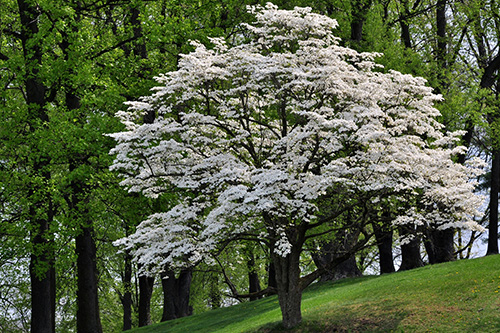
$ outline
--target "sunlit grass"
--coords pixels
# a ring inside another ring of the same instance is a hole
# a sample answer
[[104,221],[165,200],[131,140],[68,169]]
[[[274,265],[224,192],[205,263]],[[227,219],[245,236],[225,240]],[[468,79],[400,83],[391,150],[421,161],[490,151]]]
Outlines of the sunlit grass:
[[[491,256],[484,258],[427,266],[420,269],[375,277],[365,277],[315,285],[308,288],[304,294],[302,305],[303,323],[293,332],[468,332],[500,332],[500,256]],[[139,329],[133,332],[266,332],[283,331],[280,325],[281,315],[276,297],[270,297],[257,301],[244,303],[231,307],[207,312],[197,315]]]

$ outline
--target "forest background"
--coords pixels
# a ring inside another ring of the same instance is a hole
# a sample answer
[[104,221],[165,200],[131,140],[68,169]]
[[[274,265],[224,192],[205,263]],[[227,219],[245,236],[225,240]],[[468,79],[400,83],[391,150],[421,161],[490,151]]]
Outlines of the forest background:
[[[0,8],[0,82],[1,86],[0,163],[0,331],[77,332],[117,331],[207,310],[229,304],[246,292],[255,292],[252,297],[260,297],[273,284],[269,254],[259,247],[246,246],[244,251],[223,254],[219,266],[198,266],[165,279],[138,276],[130,253],[120,253],[111,242],[131,234],[140,222],[169,203],[169,197],[153,199],[129,193],[119,186],[119,177],[108,170],[114,158],[108,154],[114,141],[105,135],[123,129],[114,114],[124,107],[123,103],[148,94],[156,75],[177,69],[180,54],[193,50],[188,40],[207,42],[210,36],[237,36],[241,23],[251,20],[245,8],[259,1],[124,1],[120,0],[92,1],[5,0]],[[335,18],[340,24],[336,32],[344,45],[360,51],[372,51],[384,53],[377,61],[387,68],[423,77],[445,99],[437,106],[442,114],[440,120],[448,131],[463,130],[462,144],[469,148],[467,154],[459,157],[460,164],[474,156],[481,156],[490,166],[490,171],[482,182],[489,199],[481,222],[488,230],[486,254],[498,253],[498,193],[500,185],[499,105],[500,33],[500,9],[496,1],[396,0],[274,1],[281,8],[290,9],[296,6],[311,6],[315,12]],[[418,267],[424,264],[471,257],[472,245],[480,235],[456,230],[430,234],[422,230],[381,230],[368,247],[348,259],[344,268],[338,268],[329,278],[366,272],[387,272]],[[413,243],[400,246],[394,241],[400,233],[417,233]],[[345,235],[334,246],[354,246],[356,241]],[[315,262],[311,259],[304,262],[304,271]]]

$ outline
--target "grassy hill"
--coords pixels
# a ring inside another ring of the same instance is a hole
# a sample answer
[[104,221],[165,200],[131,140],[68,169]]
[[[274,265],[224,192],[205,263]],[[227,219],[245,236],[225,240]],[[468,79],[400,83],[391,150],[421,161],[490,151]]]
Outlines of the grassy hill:
[[[419,269],[380,276],[373,276],[312,285],[304,292],[302,305],[303,323],[293,332],[494,332],[500,332],[500,255],[429,266]],[[244,303],[231,307],[210,311],[190,317],[133,330],[138,333],[153,332],[266,332],[284,331],[280,325],[281,316],[277,299],[273,296],[257,301]]]

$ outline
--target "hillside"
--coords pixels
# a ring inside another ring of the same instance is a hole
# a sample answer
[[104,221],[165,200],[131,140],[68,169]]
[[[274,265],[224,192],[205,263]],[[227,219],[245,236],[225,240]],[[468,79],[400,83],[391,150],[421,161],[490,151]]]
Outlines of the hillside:
[[[500,332],[500,255],[429,266],[410,271],[380,276],[372,276],[313,285],[304,292],[302,305],[303,323],[293,332],[375,332],[380,331],[411,332]],[[276,296],[241,304],[232,307],[210,311],[197,315],[130,331],[135,333],[156,332],[265,332],[280,331],[280,312]]]

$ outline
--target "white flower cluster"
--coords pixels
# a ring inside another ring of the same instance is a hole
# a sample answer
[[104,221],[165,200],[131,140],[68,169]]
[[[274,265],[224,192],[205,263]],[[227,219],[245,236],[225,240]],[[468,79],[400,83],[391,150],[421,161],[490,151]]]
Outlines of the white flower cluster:
[[[442,134],[442,127],[435,119],[439,114],[432,104],[440,99],[425,84],[425,80],[396,72],[375,71],[374,54],[357,52],[340,46],[331,31],[338,24],[330,18],[312,13],[308,7],[286,11],[269,4],[265,7],[255,6],[249,9],[257,18],[256,24],[247,26],[251,41],[229,48],[223,38],[212,39],[213,49],[196,42],[194,52],[182,56],[178,70],[156,77],[159,84],[152,95],[129,104],[129,109],[119,114],[127,130],[112,135],[118,143],[111,153],[117,156],[112,168],[124,174],[123,187],[154,197],[177,188],[182,203],[161,214],[155,214],[139,226],[135,234],[116,243],[135,249],[138,260],[148,267],[199,260],[224,240],[237,239],[238,235],[280,235],[273,241],[280,255],[289,254],[291,244],[284,235],[284,230],[297,224],[316,220],[320,212],[318,204],[330,190],[341,189],[354,197],[361,192],[365,198],[372,193],[375,204],[380,194],[393,195],[403,201],[413,198],[420,200],[419,208],[406,211],[395,223],[418,223],[423,220],[432,221],[441,228],[452,227],[481,228],[472,220],[481,199],[473,193],[475,184],[473,180],[481,171],[481,164],[465,166],[453,162],[452,157],[462,150],[453,148],[458,133]],[[157,114],[154,124],[141,124],[141,115],[153,111]]]

